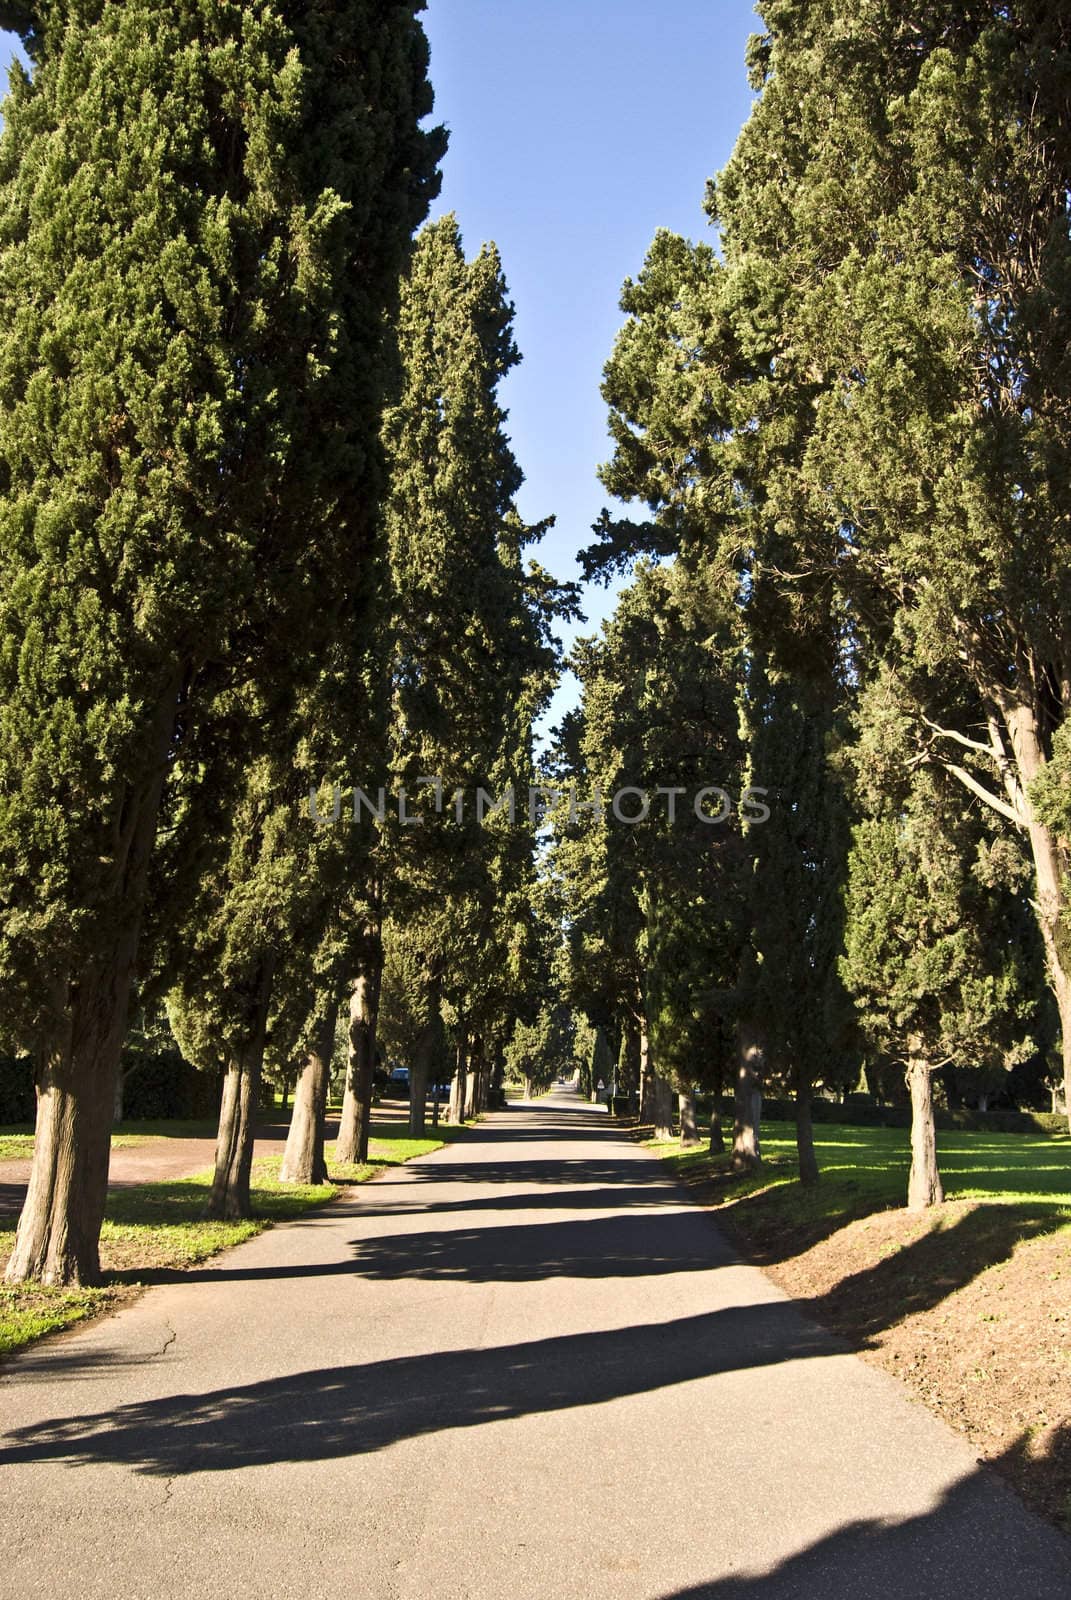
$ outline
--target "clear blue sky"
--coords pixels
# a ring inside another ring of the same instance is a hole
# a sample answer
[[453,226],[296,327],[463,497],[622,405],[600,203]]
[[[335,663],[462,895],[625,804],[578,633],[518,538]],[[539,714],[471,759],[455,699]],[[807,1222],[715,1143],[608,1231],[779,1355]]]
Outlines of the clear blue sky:
[[[470,254],[489,238],[498,243],[517,312],[517,337],[524,359],[504,388],[515,452],[526,475],[520,508],[529,522],[555,512],[559,521],[538,552],[544,564],[561,578],[576,578],[575,553],[591,541],[590,526],[608,499],[595,474],[608,452],[605,406],[599,394],[601,374],[622,319],[617,300],[623,280],[638,271],[656,229],[666,227],[695,239],[708,228],[701,206],[706,181],[727,159],[752,101],[743,65],[746,39],[762,27],[748,0],[431,0],[423,20],[431,42],[437,118],[451,133],[438,211],[455,210]],[[613,597],[598,587],[585,594],[586,633],[612,609]],[[575,696],[566,683],[550,713],[553,721]]]
[[[498,242],[517,311],[517,338],[525,359],[505,388],[515,452],[527,477],[520,508],[530,522],[555,512],[559,523],[542,545],[539,558],[560,578],[577,577],[574,558],[607,498],[595,475],[609,448],[599,379],[621,320],[617,299],[624,278],[637,272],[658,226],[696,237],[707,229],[701,205],[706,178],[725,163],[751,102],[743,62],[746,38],[761,26],[748,0],[431,0],[423,19],[430,38],[437,118],[451,129],[439,211],[456,211],[470,254],[490,238]],[[590,632],[612,607],[612,597],[596,587],[584,597]],[[0,55],[6,65],[17,46],[13,36],[0,34]],[[552,721],[575,696],[566,683],[551,713]]]

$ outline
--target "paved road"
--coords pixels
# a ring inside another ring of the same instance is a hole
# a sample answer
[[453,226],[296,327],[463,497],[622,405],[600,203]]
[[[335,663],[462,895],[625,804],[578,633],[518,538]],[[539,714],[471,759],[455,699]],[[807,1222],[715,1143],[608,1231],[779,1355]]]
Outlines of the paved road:
[[600,1114],[561,1092],[545,1103],[492,1116],[469,1140],[364,1187],[317,1216],[270,1232],[90,1329],[39,1347],[5,1368],[0,1386],[0,1593],[142,1600],[219,1595],[285,1600],[338,1593],[406,1600],[898,1600],[917,1592],[975,1600],[1065,1600],[1071,1590],[1070,1544],[1032,1518],[1001,1483],[977,1469],[968,1447],[886,1376],[847,1354],[802,1318],[759,1271],[736,1263],[710,1220]]

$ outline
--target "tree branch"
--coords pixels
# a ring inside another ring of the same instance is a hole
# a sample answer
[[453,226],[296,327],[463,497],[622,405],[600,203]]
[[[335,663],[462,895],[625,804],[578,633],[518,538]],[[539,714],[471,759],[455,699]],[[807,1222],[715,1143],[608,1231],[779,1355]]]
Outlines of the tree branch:
[[1018,828],[1025,831],[1026,823],[1013,807],[995,795],[969,773],[966,769],[937,757],[935,758],[944,769],[959,780],[965,787],[992,809],[1011,822]]
[[993,759],[994,753],[990,745],[970,738],[955,730],[943,728],[922,714],[921,720],[931,731],[943,738],[951,740],[968,749],[984,755],[989,759]]

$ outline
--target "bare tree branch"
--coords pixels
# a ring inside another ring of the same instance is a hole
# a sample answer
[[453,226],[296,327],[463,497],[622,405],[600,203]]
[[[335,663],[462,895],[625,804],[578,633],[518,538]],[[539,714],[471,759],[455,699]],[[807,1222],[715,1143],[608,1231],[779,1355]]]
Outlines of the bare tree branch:
[[1013,806],[1007,803],[991,792],[965,769],[952,763],[945,761],[935,758],[944,769],[959,780],[965,787],[988,806],[1011,822],[1018,828],[1025,831],[1026,825],[1024,820]]
[[994,752],[990,745],[970,738],[955,730],[943,728],[922,714],[921,721],[934,733],[943,738],[951,740],[970,750],[977,752],[992,760],[994,756]]

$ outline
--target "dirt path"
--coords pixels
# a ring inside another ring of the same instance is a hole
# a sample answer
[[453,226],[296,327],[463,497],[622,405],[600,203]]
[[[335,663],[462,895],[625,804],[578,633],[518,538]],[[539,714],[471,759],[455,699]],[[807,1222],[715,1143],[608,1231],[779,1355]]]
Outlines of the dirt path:
[[760,1270],[737,1262],[716,1228],[655,1161],[591,1109],[560,1093],[537,1106],[494,1115],[465,1141],[351,1192],[323,1212],[267,1233],[98,1324],[18,1356],[0,1375],[6,1592],[42,1596],[74,1588],[86,1600],[162,1600],[204,1594],[301,1600],[341,1588],[395,1600],[894,1600],[915,1593],[986,1600],[1065,1600],[1071,1588],[1068,1541],[1032,1517],[1001,1481],[977,1467],[968,1446],[889,1377],[867,1366],[806,1320]]

